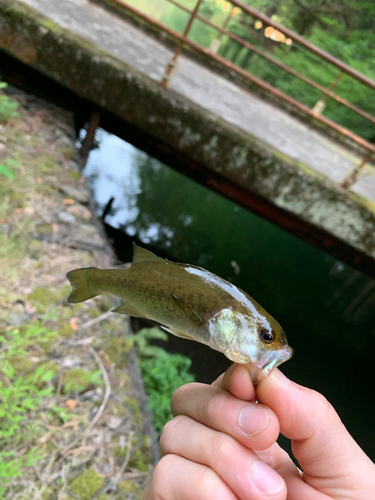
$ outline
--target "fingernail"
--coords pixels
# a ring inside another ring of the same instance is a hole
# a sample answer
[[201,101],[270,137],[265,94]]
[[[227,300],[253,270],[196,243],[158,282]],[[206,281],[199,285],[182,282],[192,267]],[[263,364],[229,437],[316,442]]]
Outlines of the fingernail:
[[242,409],[239,415],[238,420],[238,424],[242,431],[249,437],[251,437],[259,433],[266,428],[269,422],[269,415],[267,410],[263,407],[258,404],[253,404]]
[[275,493],[279,491],[283,488],[283,481],[281,477],[272,469],[264,463],[260,461],[256,461],[253,466],[253,481],[255,485],[261,492],[266,494]]
[[276,373],[279,378],[282,382],[286,384],[290,384],[291,381],[278,369],[274,371],[276,372]]

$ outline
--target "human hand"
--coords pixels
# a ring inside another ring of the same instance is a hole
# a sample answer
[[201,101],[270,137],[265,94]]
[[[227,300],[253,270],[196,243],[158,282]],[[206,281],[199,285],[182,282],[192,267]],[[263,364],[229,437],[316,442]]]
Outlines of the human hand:
[[[212,499],[271,500],[368,500],[375,498],[375,466],[359,447],[344,427],[332,406],[320,394],[289,381],[277,370],[261,382],[255,391],[246,366],[234,365],[210,386],[203,384],[188,384],[177,390],[172,399],[172,410],[175,418],[165,426],[160,442],[161,458],[144,493],[143,500],[208,500]],[[279,431],[292,440],[292,450],[304,472],[300,473],[286,452],[279,447],[276,442]],[[262,404],[254,403],[258,398]]]

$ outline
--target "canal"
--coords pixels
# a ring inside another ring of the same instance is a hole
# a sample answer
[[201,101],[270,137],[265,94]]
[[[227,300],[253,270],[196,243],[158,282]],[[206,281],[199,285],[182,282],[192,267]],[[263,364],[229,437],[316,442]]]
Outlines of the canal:
[[[196,183],[116,137],[100,129],[96,137],[98,147],[91,151],[84,173],[95,202],[98,215],[102,216],[104,210],[107,230],[119,259],[126,261],[130,260],[132,239],[173,260],[201,266],[241,287],[278,320],[286,332],[290,344],[295,350],[294,358],[282,366],[282,370],[295,381],[322,392],[334,405],[348,429],[367,453],[375,460],[374,404],[375,382],[372,365],[375,347],[375,282],[352,268],[316,249],[228,200]],[[190,356],[193,362],[192,369],[198,381],[211,382],[230,364],[225,357],[200,344],[170,337],[167,349]]]

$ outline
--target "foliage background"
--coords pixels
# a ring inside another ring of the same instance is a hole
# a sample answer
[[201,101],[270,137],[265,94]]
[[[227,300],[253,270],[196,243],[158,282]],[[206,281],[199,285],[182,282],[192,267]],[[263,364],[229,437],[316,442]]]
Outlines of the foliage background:
[[[309,41],[351,66],[375,81],[375,60],[373,56],[375,48],[375,2],[367,0],[245,0],[244,2],[270,17],[277,22],[301,35]],[[340,71],[294,43],[290,45],[273,41],[265,36],[265,26],[256,28],[256,20],[236,8],[227,29],[264,51],[279,61],[327,88],[331,85]],[[218,54],[263,79],[311,108],[324,96],[319,91],[248,50],[226,36],[222,36]],[[323,115],[370,141],[375,141],[375,126],[357,114],[333,100],[328,99]],[[189,15],[164,0],[153,2],[146,0],[126,0],[130,3],[181,33],[183,33]],[[375,100],[374,91],[345,74],[334,90],[337,94],[356,106],[373,115],[375,114]],[[224,0],[203,0],[199,13],[221,27],[233,6]],[[195,19],[188,37],[208,48],[219,33],[201,21]],[[180,0],[181,4],[191,9],[195,6],[197,0]]]

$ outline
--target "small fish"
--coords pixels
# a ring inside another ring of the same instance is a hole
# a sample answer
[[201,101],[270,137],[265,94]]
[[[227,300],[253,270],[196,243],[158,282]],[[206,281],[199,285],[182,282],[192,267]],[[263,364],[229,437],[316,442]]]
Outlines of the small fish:
[[70,303],[81,302],[105,292],[111,293],[126,301],[112,312],[158,321],[163,329],[179,337],[199,342],[225,354],[232,361],[243,364],[248,364],[253,382],[257,383],[271,372],[273,368],[287,360],[293,355],[293,351],[289,346],[283,329],[259,304],[243,291],[225,280],[197,266],[172,262],[158,257],[149,251],[133,244],[134,251],[133,262],[130,268],[113,270],[99,269],[94,267],[78,269],[68,272],[67,276],[73,289],[68,299]]

